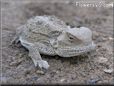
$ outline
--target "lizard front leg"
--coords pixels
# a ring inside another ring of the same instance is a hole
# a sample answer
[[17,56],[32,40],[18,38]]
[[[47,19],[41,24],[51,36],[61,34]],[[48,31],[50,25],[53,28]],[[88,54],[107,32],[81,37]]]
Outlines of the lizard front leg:
[[43,60],[42,60],[41,56],[37,47],[35,47],[35,45],[31,43],[29,43],[23,40],[21,40],[21,44],[26,48],[29,50],[29,55],[31,58],[35,66],[35,67],[39,67],[42,71],[43,69],[47,70],[49,67],[49,65],[47,61]]
[[49,66],[47,61],[43,60],[42,59],[40,54],[38,50],[39,49],[36,49],[33,45],[29,50],[29,55],[31,58],[35,66],[36,67],[40,67],[42,69],[48,69]]

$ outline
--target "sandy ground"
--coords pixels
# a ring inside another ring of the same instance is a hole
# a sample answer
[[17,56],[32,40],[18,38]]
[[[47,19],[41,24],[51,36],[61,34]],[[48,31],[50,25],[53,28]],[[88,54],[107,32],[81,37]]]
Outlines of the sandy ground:
[[[97,8],[77,7],[72,3],[72,1],[68,3],[64,2],[50,1],[28,0],[2,0],[1,5],[1,10],[2,32],[2,58],[0,62],[2,67],[0,70],[2,73],[0,77],[2,79],[2,83],[5,84],[114,84],[113,81],[113,71],[112,73],[113,65],[113,13],[113,9],[111,8],[105,8],[101,7]],[[37,15],[55,15],[64,21],[69,25],[78,27],[79,26],[84,26],[90,28],[93,32],[93,39],[97,46],[96,52],[92,54],[88,54],[88,56],[78,56],[70,58],[62,58],[58,56],[54,57],[42,55],[43,59],[47,60],[49,63],[50,67],[46,74],[43,75],[38,73],[32,61],[28,56],[28,51],[26,51],[23,47],[19,45],[15,46],[10,46],[11,41],[15,35],[15,32],[16,28],[25,23],[26,23],[27,19],[32,18],[30,17],[35,16]]]

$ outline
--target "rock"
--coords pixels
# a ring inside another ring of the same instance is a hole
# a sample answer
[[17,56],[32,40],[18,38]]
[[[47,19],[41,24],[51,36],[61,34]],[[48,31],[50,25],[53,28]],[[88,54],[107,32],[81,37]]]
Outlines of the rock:
[[18,66],[20,64],[22,64],[20,63],[24,60],[23,59],[19,59],[16,61],[14,61],[10,63],[10,66]]
[[91,76],[91,77],[88,81],[87,79],[87,84],[95,85],[98,81],[100,81],[101,78],[98,76],[95,75]]
[[105,63],[109,60],[106,58],[102,57],[98,57],[97,61],[100,63]]
[[104,69],[104,72],[107,73],[111,74],[113,71],[113,69]]
[[8,78],[6,77],[0,77],[1,79],[1,83],[3,84],[7,84],[7,82]]

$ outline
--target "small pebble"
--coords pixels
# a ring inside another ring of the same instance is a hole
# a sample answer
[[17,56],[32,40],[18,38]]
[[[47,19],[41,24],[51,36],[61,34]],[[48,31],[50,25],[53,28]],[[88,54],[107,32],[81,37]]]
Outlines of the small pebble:
[[97,47],[99,48],[103,46],[98,44]]
[[110,37],[108,39],[112,41],[113,39],[114,41],[114,38]]
[[113,71],[113,69],[104,69],[104,72],[111,74]]
[[35,72],[38,74],[44,75],[46,73],[44,71],[38,70]]
[[102,38],[103,41],[106,41],[108,39],[106,38]]
[[15,62],[12,62],[11,61],[10,66],[17,66],[18,64],[18,62],[14,61]]
[[25,76],[29,74],[30,74],[30,70],[26,70],[25,72]]
[[64,82],[65,80],[66,79],[61,79],[60,82]]
[[102,84],[103,82],[102,81],[98,81],[97,84]]
[[91,84],[94,85],[101,79],[98,78],[94,78],[96,79],[91,79],[87,81],[87,84]]
[[37,77],[32,77],[32,80],[37,80],[39,78]]
[[98,37],[99,35],[99,33],[95,31],[93,31],[93,34]]
[[87,80],[89,81],[86,83],[91,84],[95,85],[96,84],[96,80],[92,79],[94,80]]

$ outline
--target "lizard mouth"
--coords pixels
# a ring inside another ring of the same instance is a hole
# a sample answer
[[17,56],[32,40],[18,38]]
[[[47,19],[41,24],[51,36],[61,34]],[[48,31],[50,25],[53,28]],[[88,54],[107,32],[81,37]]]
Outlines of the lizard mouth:
[[92,43],[86,46],[76,47],[78,46],[74,47],[71,47],[67,48],[69,47],[65,48],[58,48],[56,51],[56,52],[59,56],[66,57],[71,57],[83,54],[84,53],[91,52],[89,51],[95,50],[96,46],[93,42]]

